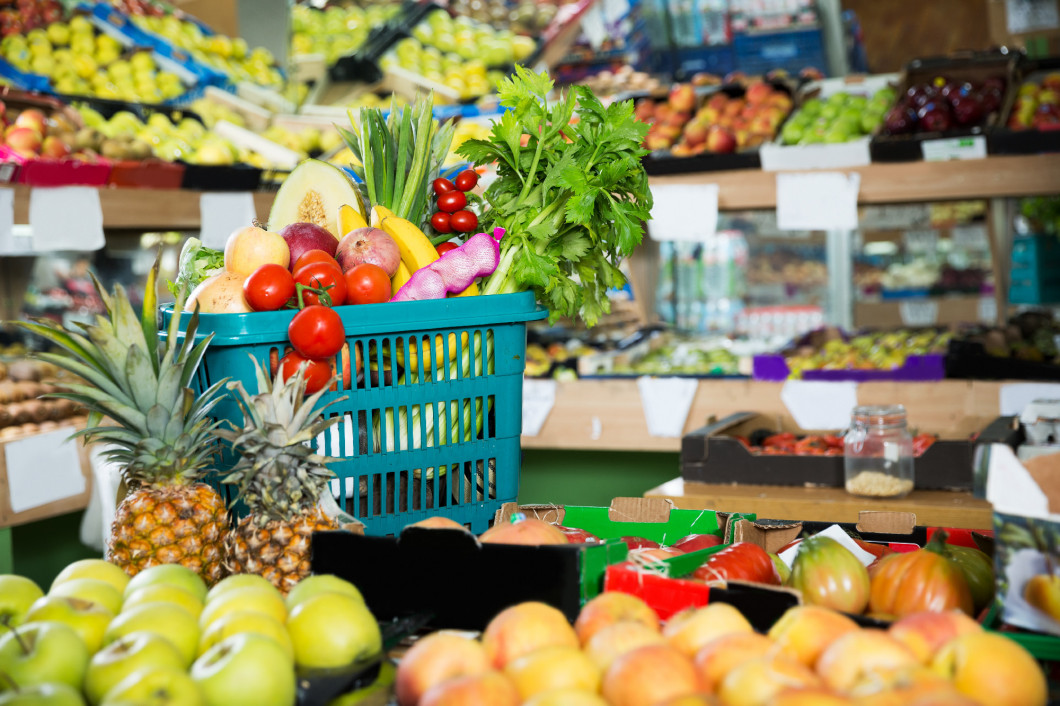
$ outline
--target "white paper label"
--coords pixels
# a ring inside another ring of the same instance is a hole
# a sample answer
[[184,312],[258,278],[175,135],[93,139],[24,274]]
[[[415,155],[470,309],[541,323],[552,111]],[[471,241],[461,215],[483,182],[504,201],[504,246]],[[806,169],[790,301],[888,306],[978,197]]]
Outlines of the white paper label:
[[703,184],[701,185],[658,185],[652,187],[653,204],[651,220],[648,224],[648,231],[651,238],[657,241],[681,241],[702,242],[712,239],[716,233],[718,221],[718,184]]
[[808,172],[804,173],[780,173],[776,175],[777,197],[777,222],[779,230],[856,230],[858,226],[857,202],[860,183],[860,173],[847,174],[839,172]]
[[942,161],[976,159],[986,158],[987,153],[985,136],[972,136],[959,138],[947,138],[932,140],[926,140],[921,143],[923,161]]
[[958,226],[951,229],[951,237],[955,245],[963,249],[970,250],[989,251],[989,241],[987,227],[983,224],[969,224],[971,225]]
[[698,385],[698,380],[687,378],[656,378],[647,376],[638,378],[637,382],[649,434],[656,437],[678,438],[682,436],[687,419]]
[[935,325],[938,321],[938,303],[933,300],[927,299],[923,300],[904,300],[899,303],[899,309],[900,317],[904,325],[911,326],[928,326]]
[[[829,537],[840,543],[867,567],[877,559],[874,555],[858,546],[848,534],[838,525],[833,525],[813,536],[820,536]],[[779,554],[780,559],[790,568],[801,546],[801,542]]]
[[1060,3],[1056,0],[1005,0],[1007,30],[1011,34],[1020,34],[1054,29],[1060,26]]
[[1002,385],[999,392],[999,414],[1005,416],[1020,415],[1026,407],[1036,400],[1041,399],[1060,399],[1060,383],[1052,383],[1038,382],[1036,383],[1014,383]]
[[857,382],[838,382],[789,380],[784,383],[781,393],[781,400],[800,428],[806,430],[831,430],[844,429],[849,425],[852,410],[857,406]]
[[556,389],[556,380],[523,379],[522,417],[522,436],[538,436],[555,403]]
[[16,244],[13,232],[14,220],[13,210],[14,206],[14,190],[9,188],[0,188],[0,255],[21,253],[23,249]]
[[984,296],[979,299],[978,306],[978,318],[980,322],[987,323],[996,323],[998,315],[997,301],[994,296]]
[[17,440],[9,441],[4,445],[10,500],[12,511],[17,513],[83,493],[86,488],[86,481],[81,469],[81,462],[76,441],[68,439],[74,428],[70,427]]
[[103,218],[98,189],[84,186],[68,186],[53,188],[35,188],[31,190],[29,208],[29,224],[32,231],[33,249],[37,252],[92,251],[101,249],[104,245]]
[[248,192],[227,193],[223,192],[207,192],[200,196],[201,232],[200,239],[206,247],[223,250],[228,237],[235,231],[241,228],[253,225],[257,216],[252,193]]
[[935,229],[918,229],[906,231],[903,235],[903,242],[906,249],[912,252],[934,252],[937,247],[939,232]]

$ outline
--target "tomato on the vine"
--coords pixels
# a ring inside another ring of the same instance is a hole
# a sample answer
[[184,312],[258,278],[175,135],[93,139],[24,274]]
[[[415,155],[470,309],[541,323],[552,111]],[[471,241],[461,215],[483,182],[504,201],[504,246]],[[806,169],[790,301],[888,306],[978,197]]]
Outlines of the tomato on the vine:
[[295,273],[304,266],[314,263],[320,262],[329,264],[335,267],[340,267],[334,257],[330,255],[324,250],[315,249],[307,251],[300,256],[291,268],[291,272]]
[[[322,262],[314,262],[297,270],[294,277],[296,283],[308,287],[325,290],[330,301],[330,306],[340,306],[346,302],[347,288],[342,272],[338,267]],[[303,303],[307,305],[321,303],[321,298],[318,293],[303,289],[302,294]]]
[[450,215],[450,224],[453,230],[463,233],[469,233],[474,231],[478,226],[478,221],[477,217],[473,212],[466,210],[460,210]]
[[345,342],[345,333],[341,318],[333,309],[318,304],[308,306],[297,313],[290,322],[288,330],[288,337],[294,349],[305,358],[316,359],[327,359],[337,354]]
[[443,212],[436,212],[431,219],[431,225],[434,230],[440,233],[446,234],[452,231],[450,214]]
[[439,210],[452,214],[465,208],[467,201],[465,194],[459,191],[452,191],[443,194],[437,198],[437,203]]
[[345,280],[347,291],[347,303],[352,304],[362,304],[383,303],[389,301],[392,295],[392,282],[384,269],[372,263],[363,263],[350,269],[345,275]]
[[270,263],[261,266],[250,275],[243,283],[243,293],[248,305],[255,311],[274,311],[280,309],[295,293],[295,281],[290,272],[283,266],[274,263]]
[[328,386],[332,380],[332,369],[329,361],[305,358],[296,351],[290,351],[281,359],[279,364],[282,376],[285,381],[296,374],[300,366],[305,366],[304,378],[306,394],[312,394]]
[[435,248],[439,255],[440,256],[452,250],[457,249],[459,245],[450,241],[446,241],[437,245]]
[[478,174],[473,170],[466,170],[459,173],[456,177],[454,182],[457,189],[463,192],[466,192],[474,189],[478,181]]
[[452,182],[447,179],[439,177],[433,181],[432,185],[434,193],[439,196],[446,193],[451,192],[456,190],[456,188]]

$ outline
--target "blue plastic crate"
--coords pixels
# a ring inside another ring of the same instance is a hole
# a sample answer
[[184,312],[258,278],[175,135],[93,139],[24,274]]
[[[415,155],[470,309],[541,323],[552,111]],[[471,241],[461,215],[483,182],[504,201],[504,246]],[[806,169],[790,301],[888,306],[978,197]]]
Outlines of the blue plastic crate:
[[656,73],[672,73],[679,69],[689,74],[704,72],[720,76],[724,76],[735,69],[735,57],[731,46],[724,45],[677,49],[676,54],[677,67],[674,66],[674,54],[668,50],[660,49],[652,51],[650,56],[651,70]]
[[[398,534],[405,525],[432,516],[447,516],[477,532],[484,531],[502,503],[516,501],[519,486],[522,391],[527,322],[548,316],[529,293],[339,307],[348,342],[335,361],[336,370],[343,371],[340,389],[324,394],[324,403],[346,396],[326,412],[344,419],[316,441],[319,452],[342,459],[330,465],[337,478],[331,485],[341,506],[364,523],[370,535]],[[272,367],[288,348],[287,327],[295,311],[200,315],[199,337],[214,333],[193,386],[199,391],[224,378],[242,381],[249,392],[257,390],[251,358]],[[243,420],[234,401],[226,399],[215,408],[213,416],[239,424]],[[220,458],[214,483],[235,463],[235,457],[226,449]],[[184,313],[180,327],[183,332],[191,315]],[[163,308],[165,323],[173,313]],[[230,486],[219,486],[228,495]]]
[[1011,261],[1009,299],[1011,304],[1047,304],[1060,302],[1060,237],[1049,234],[1031,234],[1014,237]]
[[783,69],[792,74],[797,74],[802,68],[813,67],[827,74],[827,65],[822,34],[820,29],[813,28],[769,33],[737,34],[733,40],[736,69],[751,75],[763,74],[775,69]]

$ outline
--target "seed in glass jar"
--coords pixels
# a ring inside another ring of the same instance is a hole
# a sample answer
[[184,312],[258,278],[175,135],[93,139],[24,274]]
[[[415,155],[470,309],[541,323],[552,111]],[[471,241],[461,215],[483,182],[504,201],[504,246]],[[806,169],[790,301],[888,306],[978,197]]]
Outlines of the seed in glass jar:
[[850,494],[872,497],[893,497],[905,495],[913,489],[914,485],[913,480],[898,478],[892,475],[876,471],[862,471],[852,478],[846,481],[846,489]]

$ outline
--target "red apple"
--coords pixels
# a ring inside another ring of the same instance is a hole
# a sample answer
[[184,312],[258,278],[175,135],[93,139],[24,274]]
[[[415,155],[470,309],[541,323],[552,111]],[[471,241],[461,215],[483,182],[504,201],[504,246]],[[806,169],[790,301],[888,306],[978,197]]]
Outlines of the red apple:
[[746,100],[751,104],[757,104],[765,102],[774,91],[767,83],[757,81],[750,84],[746,90]]
[[688,113],[695,109],[695,93],[693,87],[689,84],[681,84],[673,89],[669,95],[669,103],[675,111]]
[[39,152],[41,145],[41,139],[39,134],[31,128],[16,125],[8,129],[5,140],[7,145],[21,154],[26,153],[35,154]]
[[43,140],[41,151],[41,156],[57,159],[61,159],[70,155],[70,148],[61,140],[54,136],[48,136]]
[[26,109],[19,114],[14,122],[15,126],[29,128],[35,131],[40,138],[46,133],[46,117],[42,111],[35,109]]
[[730,153],[734,151],[736,147],[736,140],[733,134],[727,130],[717,126],[713,126],[709,132],[706,143],[708,150],[715,153]]
[[684,537],[671,545],[672,548],[679,549],[686,553],[717,546],[723,543],[721,538],[712,534],[692,534]]

